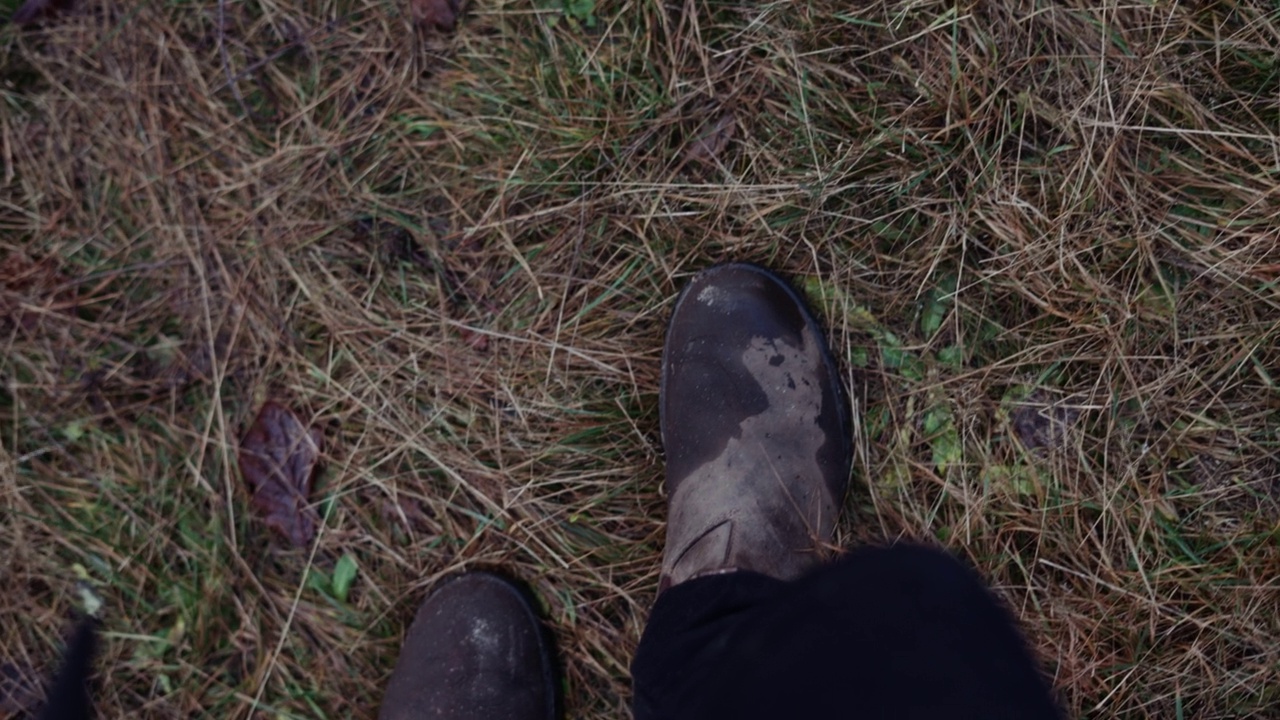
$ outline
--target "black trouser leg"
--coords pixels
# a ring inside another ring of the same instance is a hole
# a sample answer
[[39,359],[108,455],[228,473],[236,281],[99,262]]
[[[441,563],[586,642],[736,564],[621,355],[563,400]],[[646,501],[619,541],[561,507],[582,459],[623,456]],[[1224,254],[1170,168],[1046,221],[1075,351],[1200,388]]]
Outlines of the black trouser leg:
[[861,549],[792,583],[744,572],[705,576],[671,588],[657,600],[632,667],[637,720],[732,718],[853,718],[934,719],[1058,718],[1058,711],[1025,644],[1009,617],[972,572],[946,553],[919,547]]
[[96,645],[96,620],[86,619],[81,621],[67,647],[63,664],[50,687],[46,704],[39,716],[39,720],[88,720],[93,716],[89,685]]

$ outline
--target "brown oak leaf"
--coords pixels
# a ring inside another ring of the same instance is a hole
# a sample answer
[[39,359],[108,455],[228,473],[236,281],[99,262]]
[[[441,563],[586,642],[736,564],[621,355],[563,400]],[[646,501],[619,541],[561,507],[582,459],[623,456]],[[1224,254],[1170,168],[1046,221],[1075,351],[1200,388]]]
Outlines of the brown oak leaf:
[[455,28],[459,12],[459,0],[410,0],[410,8],[413,19],[416,25],[427,30],[451,31]]
[[268,401],[263,406],[241,442],[238,461],[243,478],[251,490],[253,507],[265,520],[268,526],[286,538],[296,547],[307,547],[315,536],[319,518],[308,500],[318,468],[323,436],[318,428],[307,428],[291,410],[273,401]]

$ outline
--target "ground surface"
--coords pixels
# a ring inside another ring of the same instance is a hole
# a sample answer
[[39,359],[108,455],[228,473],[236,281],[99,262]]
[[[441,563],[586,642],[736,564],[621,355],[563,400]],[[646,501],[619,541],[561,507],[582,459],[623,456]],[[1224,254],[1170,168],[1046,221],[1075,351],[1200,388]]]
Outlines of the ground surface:
[[[1271,3],[966,2],[471,2],[455,33],[415,33],[408,7],[360,0],[116,3],[91,0],[35,29],[0,28],[0,657],[3,714],[30,701],[21,684],[50,669],[74,611],[100,600],[107,634],[100,701],[104,717],[367,717],[373,714],[407,620],[432,582],[464,567],[499,566],[532,582],[564,649],[571,717],[628,717],[628,665],[654,595],[663,532],[662,459],[656,408],[662,325],[678,287],[695,269],[728,257],[762,262],[789,273],[824,318],[860,410],[855,477],[839,544],[909,538],[948,546],[975,564],[1020,617],[1071,713],[1089,717],[1273,717],[1280,700],[1280,388],[1280,22]],[[266,399],[287,404],[323,431],[325,466],[313,497],[326,519],[315,543],[293,550],[255,517],[235,462],[240,437]],[[332,576],[344,556],[357,564],[349,589]]]

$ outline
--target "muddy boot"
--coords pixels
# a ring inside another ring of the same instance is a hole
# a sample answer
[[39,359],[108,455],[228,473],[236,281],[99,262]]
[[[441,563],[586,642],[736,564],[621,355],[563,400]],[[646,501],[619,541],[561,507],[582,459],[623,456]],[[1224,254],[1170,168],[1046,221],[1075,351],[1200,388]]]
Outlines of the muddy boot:
[[557,712],[554,675],[547,642],[532,606],[520,588],[499,576],[483,572],[470,572],[454,578],[432,593],[422,605],[404,643],[394,672],[388,684],[379,716],[383,720],[553,720]]
[[820,545],[829,542],[850,474],[851,454],[849,412],[840,380],[820,329],[796,293],[775,274],[756,266],[736,263],[712,267],[699,273],[681,292],[670,320],[662,362],[661,421],[667,464],[668,524],[660,590],[702,574],[747,569],[780,579],[794,579],[820,560]]

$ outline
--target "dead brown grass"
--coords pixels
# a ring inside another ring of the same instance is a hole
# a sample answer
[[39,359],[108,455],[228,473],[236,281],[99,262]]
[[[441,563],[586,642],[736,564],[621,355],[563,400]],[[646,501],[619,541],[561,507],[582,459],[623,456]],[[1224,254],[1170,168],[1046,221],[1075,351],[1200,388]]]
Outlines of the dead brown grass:
[[[462,568],[499,565],[532,582],[563,645],[571,717],[627,717],[629,661],[654,593],[664,517],[655,400],[665,304],[687,274],[717,259],[754,259],[796,276],[826,317],[860,403],[858,480],[841,533],[842,544],[907,537],[943,543],[970,558],[1019,614],[1075,716],[1267,717],[1280,700],[1280,550],[1276,545],[1280,431],[1280,218],[1279,19],[1268,3],[760,3],[599,3],[594,27],[555,4],[474,3],[453,37],[415,34],[402,4],[257,2],[84,5],[38,30],[0,29],[0,449],[0,657],[15,673],[44,673],[85,590],[100,596],[108,632],[100,700],[104,717],[371,717],[411,610],[435,579]],[[285,401],[326,429],[327,469],[316,494],[327,522],[309,552],[284,551],[253,517],[234,462],[237,440],[265,398]],[[360,565],[350,598],[336,601],[322,577],[346,553]]]

